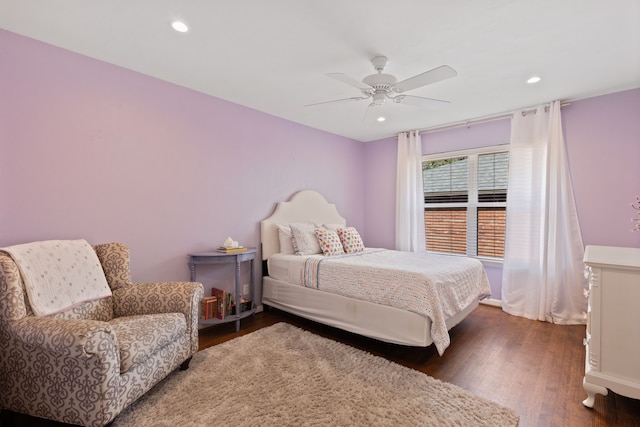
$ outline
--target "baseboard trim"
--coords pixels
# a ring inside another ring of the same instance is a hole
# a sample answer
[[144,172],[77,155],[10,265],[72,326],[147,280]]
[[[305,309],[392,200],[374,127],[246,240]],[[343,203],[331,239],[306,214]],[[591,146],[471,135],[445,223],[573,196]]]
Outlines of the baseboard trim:
[[482,301],[481,299],[480,304],[484,304],[487,305],[501,308],[502,306],[501,300],[489,298],[483,300]]

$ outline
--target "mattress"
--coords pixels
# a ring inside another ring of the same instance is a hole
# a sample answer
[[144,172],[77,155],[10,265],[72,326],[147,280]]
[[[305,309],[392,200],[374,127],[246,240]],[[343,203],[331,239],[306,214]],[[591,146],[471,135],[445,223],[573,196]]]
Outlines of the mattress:
[[[328,258],[323,255],[302,255],[275,253],[267,261],[268,270],[269,276],[277,280],[291,284],[304,286],[304,269],[308,260],[322,260]],[[372,252],[380,249],[374,248],[366,248],[364,253]]]
[[[302,285],[302,274],[306,260],[307,259],[315,256],[302,256],[291,254],[285,254],[277,253],[270,257],[267,262],[269,276],[280,281],[296,285]],[[316,258],[322,255],[315,255]]]

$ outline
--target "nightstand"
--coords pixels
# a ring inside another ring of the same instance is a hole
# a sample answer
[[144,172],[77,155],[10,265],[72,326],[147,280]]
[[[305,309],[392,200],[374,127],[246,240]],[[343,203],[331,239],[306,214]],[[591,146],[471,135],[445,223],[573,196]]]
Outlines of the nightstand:
[[[235,313],[228,316],[223,319],[214,319],[200,320],[199,324],[210,325],[235,321],[236,323],[236,331],[240,330],[240,320],[249,316],[255,312],[254,291],[254,261],[256,253],[256,248],[247,248],[246,252],[227,253],[215,251],[208,252],[192,253],[188,254],[189,260],[189,265],[191,277],[191,281],[196,281],[196,266],[201,265],[235,264],[235,288],[232,293],[236,308]],[[241,264],[244,262],[250,262],[250,275],[249,292],[250,306],[247,310],[241,311],[240,306],[240,298],[243,294],[240,288],[240,276]]]

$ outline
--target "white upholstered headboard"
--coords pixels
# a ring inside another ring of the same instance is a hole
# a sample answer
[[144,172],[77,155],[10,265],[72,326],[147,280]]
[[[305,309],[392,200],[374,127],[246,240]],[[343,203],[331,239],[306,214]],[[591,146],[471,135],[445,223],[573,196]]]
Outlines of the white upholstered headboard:
[[286,202],[278,202],[274,211],[271,216],[261,221],[261,231],[262,259],[267,260],[271,255],[280,252],[277,224],[285,224],[305,222],[313,222],[319,224],[342,224],[346,225],[346,220],[338,212],[334,204],[328,203],[324,197],[318,192],[311,190],[303,190],[296,193]]

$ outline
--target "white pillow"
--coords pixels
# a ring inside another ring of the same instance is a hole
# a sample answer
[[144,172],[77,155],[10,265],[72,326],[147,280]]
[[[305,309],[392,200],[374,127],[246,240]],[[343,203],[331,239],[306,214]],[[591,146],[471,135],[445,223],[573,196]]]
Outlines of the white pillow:
[[310,255],[323,253],[314,231],[317,228],[315,224],[311,223],[295,223],[289,224],[292,234],[292,240],[294,252],[299,255]]
[[291,228],[285,225],[277,224],[280,250],[280,253],[285,254],[294,254],[294,250],[292,242],[292,235]]

